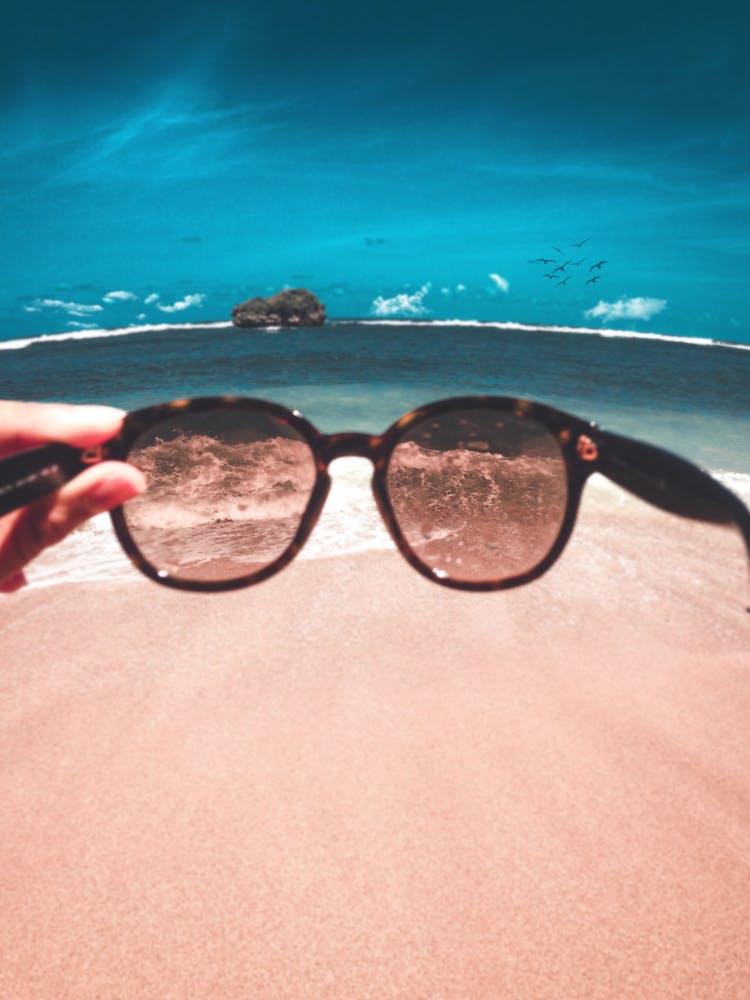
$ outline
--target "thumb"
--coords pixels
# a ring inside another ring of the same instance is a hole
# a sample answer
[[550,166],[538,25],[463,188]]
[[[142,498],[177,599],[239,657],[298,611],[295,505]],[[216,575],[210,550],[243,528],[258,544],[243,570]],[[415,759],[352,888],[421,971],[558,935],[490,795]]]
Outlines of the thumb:
[[8,586],[15,575],[21,572],[24,566],[48,547],[61,541],[73,530],[92,516],[110,510],[139,494],[145,487],[145,479],[140,471],[126,463],[104,462],[83,472],[51,495],[31,504],[0,522],[0,586]]

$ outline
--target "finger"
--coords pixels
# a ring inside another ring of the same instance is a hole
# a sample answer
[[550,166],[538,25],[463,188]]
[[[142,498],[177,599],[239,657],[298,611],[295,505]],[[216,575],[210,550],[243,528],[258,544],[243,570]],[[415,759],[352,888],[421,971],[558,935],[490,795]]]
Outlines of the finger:
[[104,462],[83,472],[50,496],[36,502],[9,516],[0,535],[0,581],[7,582],[44,549],[59,542],[88,518],[116,507],[140,493],[145,487],[145,479],[142,473],[134,467],[121,462]]
[[117,434],[121,427],[124,411],[108,406],[8,401],[0,401],[0,456],[7,455],[51,441],[59,441],[82,447],[87,447],[101,442]]
[[4,593],[7,594],[13,593],[25,586],[27,582],[26,577],[23,571],[18,571],[0,583],[0,594]]

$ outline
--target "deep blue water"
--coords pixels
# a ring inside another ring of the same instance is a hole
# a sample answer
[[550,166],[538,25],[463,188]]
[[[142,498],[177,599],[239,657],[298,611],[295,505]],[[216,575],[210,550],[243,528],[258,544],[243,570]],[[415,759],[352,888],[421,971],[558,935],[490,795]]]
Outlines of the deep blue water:
[[315,330],[245,331],[226,326],[177,326],[115,335],[114,330],[84,339],[36,340],[21,348],[0,350],[0,398],[112,403],[129,409],[179,397],[216,394],[253,395],[296,407],[324,431],[351,429],[381,431],[401,414],[431,400],[458,394],[485,393],[525,396],[561,407],[614,429],[668,447],[714,470],[750,473],[750,349],[672,340],[610,337],[548,329],[510,329],[497,326],[430,323],[372,323],[340,321]]

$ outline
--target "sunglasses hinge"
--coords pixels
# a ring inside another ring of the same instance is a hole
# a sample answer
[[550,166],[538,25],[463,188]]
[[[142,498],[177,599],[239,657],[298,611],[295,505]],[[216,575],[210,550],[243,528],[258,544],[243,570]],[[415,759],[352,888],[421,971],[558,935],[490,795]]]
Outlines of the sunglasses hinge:
[[599,450],[595,441],[588,435],[583,434],[578,437],[576,445],[576,451],[581,461],[588,463],[592,463],[598,460],[599,454]]
[[80,455],[80,460],[83,465],[93,465],[105,460],[108,456],[108,449],[106,445],[96,445],[83,450]]

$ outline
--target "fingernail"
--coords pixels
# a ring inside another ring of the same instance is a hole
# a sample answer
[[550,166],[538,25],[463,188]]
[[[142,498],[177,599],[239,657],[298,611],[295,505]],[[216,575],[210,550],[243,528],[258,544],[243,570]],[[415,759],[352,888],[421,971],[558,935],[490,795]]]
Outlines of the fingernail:
[[64,418],[70,427],[89,429],[94,426],[100,426],[117,425],[125,415],[125,411],[118,408],[102,405],[87,404],[66,407],[64,411]]
[[100,510],[106,510],[119,505],[136,496],[144,490],[146,485],[144,476],[137,470],[132,470],[131,475],[125,476],[117,472],[113,472],[93,485],[86,495],[92,506]]
[[0,583],[0,593],[4,593],[8,594],[16,592],[26,585],[27,580],[24,572],[19,570]]

